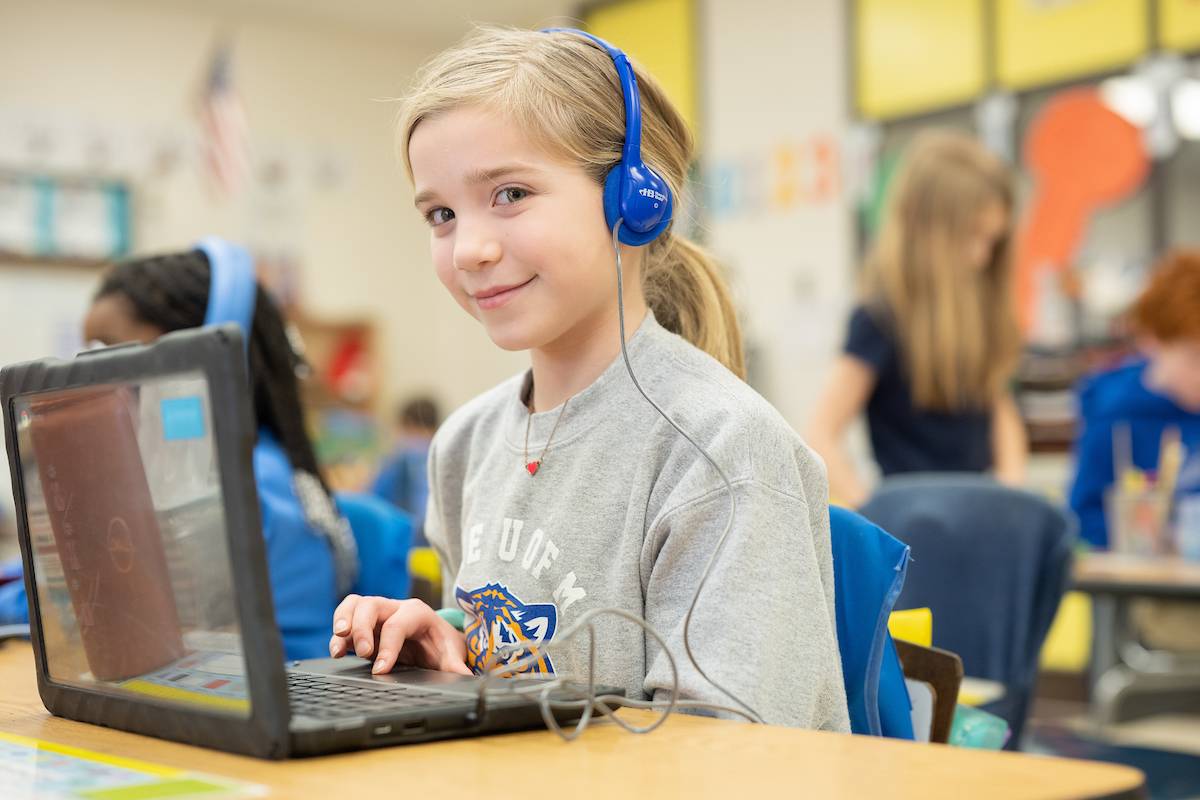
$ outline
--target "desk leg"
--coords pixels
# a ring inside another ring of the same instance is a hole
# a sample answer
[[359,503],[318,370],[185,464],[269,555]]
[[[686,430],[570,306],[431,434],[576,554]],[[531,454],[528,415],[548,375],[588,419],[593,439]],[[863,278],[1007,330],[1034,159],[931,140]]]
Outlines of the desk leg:
[[1093,660],[1090,679],[1092,723],[1098,729],[1121,721],[1121,704],[1130,693],[1196,691],[1200,686],[1200,663],[1194,657],[1162,651],[1147,651],[1139,642],[1130,613],[1128,599],[1124,596],[1097,594],[1094,598]]
[[1128,636],[1128,618],[1124,598],[1109,594],[1095,594],[1093,598],[1093,635],[1092,662],[1090,676],[1090,696],[1093,724],[1098,728],[1116,721],[1117,713],[1121,697],[1133,680],[1131,672],[1121,661],[1121,650]]

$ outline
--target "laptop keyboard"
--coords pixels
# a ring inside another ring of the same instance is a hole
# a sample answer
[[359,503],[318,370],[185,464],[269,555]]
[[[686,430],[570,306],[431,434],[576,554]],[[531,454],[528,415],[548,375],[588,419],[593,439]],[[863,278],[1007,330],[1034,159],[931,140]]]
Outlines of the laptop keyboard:
[[433,706],[443,706],[449,701],[446,693],[414,686],[395,684],[376,686],[363,682],[337,680],[318,675],[288,672],[289,706],[293,715],[302,715],[325,719],[372,714],[381,712],[413,710]]

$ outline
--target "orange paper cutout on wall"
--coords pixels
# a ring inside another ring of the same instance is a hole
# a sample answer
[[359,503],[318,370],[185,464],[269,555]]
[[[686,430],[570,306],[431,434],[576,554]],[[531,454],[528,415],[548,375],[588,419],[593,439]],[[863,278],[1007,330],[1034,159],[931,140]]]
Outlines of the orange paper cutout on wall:
[[1071,265],[1083,237],[1088,220],[1098,209],[1115,203],[1135,192],[1148,174],[1149,162],[1138,128],[1103,104],[1099,92],[1090,88],[1068,90],[1050,99],[1032,124],[1025,140],[1025,166],[1035,179],[1033,199],[1028,208],[1018,246],[1017,265],[1018,306],[1023,330],[1028,333],[1035,323],[1037,274],[1043,270],[1060,271]]

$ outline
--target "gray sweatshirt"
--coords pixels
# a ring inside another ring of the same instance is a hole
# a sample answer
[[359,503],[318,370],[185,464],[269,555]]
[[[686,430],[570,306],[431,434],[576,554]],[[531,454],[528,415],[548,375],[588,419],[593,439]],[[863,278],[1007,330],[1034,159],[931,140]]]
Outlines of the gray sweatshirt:
[[[541,454],[562,407],[527,417],[531,374],[517,375],[455,411],[438,432],[429,453],[430,489],[426,531],[447,570],[445,601],[467,611],[468,664],[479,671],[496,643],[552,640],[592,608],[616,607],[644,617],[667,642],[680,670],[680,698],[735,705],[693,669],[683,648],[683,619],[728,516],[729,495],[716,472],[636,391],[619,356],[593,384],[570,399],[539,470],[531,477],[522,454],[528,421],[530,460]],[[649,314],[627,346],[641,386],[721,464],[737,492],[737,519],[713,572],[702,593],[690,627],[690,643],[702,668],[771,723],[848,732],[849,726],[836,635],[827,488],[823,464],[770,405],[717,361],[665,329]],[[634,624],[611,615],[596,618],[597,682],[624,688],[628,696],[665,699],[671,685],[670,666],[655,641]],[[587,634],[544,656],[531,670],[575,677],[587,675]]]

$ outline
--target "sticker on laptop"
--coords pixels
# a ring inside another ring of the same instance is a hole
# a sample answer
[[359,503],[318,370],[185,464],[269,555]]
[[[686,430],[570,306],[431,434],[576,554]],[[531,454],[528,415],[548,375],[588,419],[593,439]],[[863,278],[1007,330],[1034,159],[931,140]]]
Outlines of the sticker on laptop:
[[161,400],[160,405],[163,432],[163,436],[166,441],[184,441],[204,438],[206,430],[203,405],[200,396],[188,396]]

